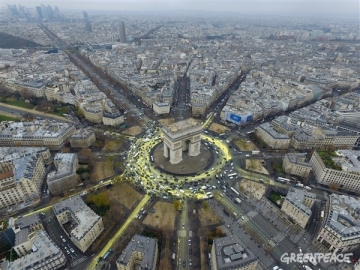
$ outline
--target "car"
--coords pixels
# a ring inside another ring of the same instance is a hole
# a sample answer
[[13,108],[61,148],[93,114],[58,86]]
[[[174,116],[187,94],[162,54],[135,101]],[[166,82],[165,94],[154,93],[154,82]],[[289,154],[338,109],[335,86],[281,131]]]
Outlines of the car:
[[189,249],[189,254],[192,254],[192,249]]
[[302,253],[302,250],[300,246],[299,248],[299,252]]
[[63,238],[62,239],[62,240],[65,244],[66,240]]
[[182,265],[184,266],[182,267],[186,267],[186,261],[183,261]]
[[185,228],[185,224],[183,222],[182,227],[183,228]]

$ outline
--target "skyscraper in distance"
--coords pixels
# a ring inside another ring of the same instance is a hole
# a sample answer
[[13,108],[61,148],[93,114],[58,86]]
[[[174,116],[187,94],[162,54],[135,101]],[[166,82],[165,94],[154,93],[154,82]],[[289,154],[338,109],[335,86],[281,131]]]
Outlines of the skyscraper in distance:
[[126,43],[126,38],[125,29],[125,25],[123,21],[121,21],[119,25],[120,31],[120,42],[122,43]]

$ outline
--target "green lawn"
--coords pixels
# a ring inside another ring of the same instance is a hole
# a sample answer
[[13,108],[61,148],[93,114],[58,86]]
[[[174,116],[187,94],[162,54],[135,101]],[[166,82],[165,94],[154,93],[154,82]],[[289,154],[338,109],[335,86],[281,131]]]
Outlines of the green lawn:
[[269,199],[277,205],[279,205],[279,202],[277,201],[281,200],[281,198],[280,194],[273,192],[271,192],[270,196],[269,194]]
[[5,121],[19,121],[19,119],[7,116],[1,115],[0,116],[0,122]]
[[334,162],[332,159],[332,157],[336,157],[337,156],[335,152],[333,151],[318,151],[318,153],[324,163],[324,165],[328,168],[336,170],[342,171],[342,167]]
[[279,162],[274,161],[272,164],[272,167],[275,172],[280,173],[285,173],[284,169],[281,163]]
[[11,100],[7,100],[6,104],[12,105],[15,106],[24,108],[28,109],[32,109],[35,107],[32,104],[28,103],[24,102],[26,101],[12,99]]

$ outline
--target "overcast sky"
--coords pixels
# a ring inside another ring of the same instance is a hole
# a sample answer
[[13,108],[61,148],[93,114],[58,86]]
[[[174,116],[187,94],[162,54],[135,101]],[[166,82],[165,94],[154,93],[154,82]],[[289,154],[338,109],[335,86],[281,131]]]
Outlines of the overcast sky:
[[69,10],[69,9],[90,11],[94,10],[128,11],[170,11],[179,10],[214,11],[227,11],[252,14],[275,14],[292,15],[297,14],[301,16],[313,15],[325,16],[329,15],[343,17],[347,15],[352,17],[356,16],[359,17],[359,0],[266,0],[1,0],[3,6],[7,4],[20,4],[29,7],[34,7],[42,3],[46,5],[57,6],[61,10]]

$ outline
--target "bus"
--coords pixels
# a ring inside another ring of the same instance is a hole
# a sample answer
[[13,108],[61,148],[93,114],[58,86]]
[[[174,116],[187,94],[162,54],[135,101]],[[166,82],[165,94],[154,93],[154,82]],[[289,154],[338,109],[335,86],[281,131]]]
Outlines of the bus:
[[242,201],[238,198],[235,198],[235,203],[240,204],[241,202]]
[[104,255],[103,260],[104,260],[112,253],[112,249],[109,249],[107,253]]
[[231,187],[231,189],[237,196],[241,195],[239,193],[235,188]]
[[228,177],[237,176],[237,173],[232,173],[227,175]]
[[290,183],[291,180],[286,178],[280,177],[278,177],[277,181],[283,183]]

